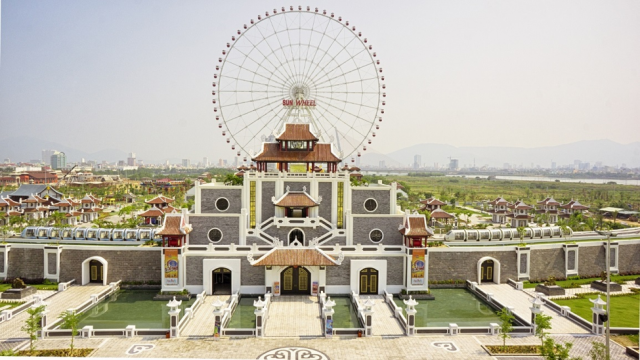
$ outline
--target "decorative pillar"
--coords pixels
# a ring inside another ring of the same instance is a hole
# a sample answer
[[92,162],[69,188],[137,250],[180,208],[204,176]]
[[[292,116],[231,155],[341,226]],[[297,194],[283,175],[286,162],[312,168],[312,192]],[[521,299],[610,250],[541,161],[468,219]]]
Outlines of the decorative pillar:
[[604,307],[606,304],[608,308],[608,303],[600,298],[600,294],[596,299],[588,299],[595,305],[591,308],[592,312],[592,333],[598,335],[604,335],[605,331],[604,323],[608,320],[607,317],[607,312]]
[[177,301],[174,295],[173,301],[172,299],[167,305],[170,309],[168,313],[170,317],[170,338],[179,337],[179,314],[181,309],[179,307],[183,301]]
[[257,309],[253,311],[256,317],[256,337],[264,337],[264,324],[265,310],[264,308],[266,304],[259,296],[259,300],[254,300],[254,306]]
[[419,304],[414,298],[413,300],[411,294],[408,300],[403,300],[404,304],[408,307],[406,308],[407,318],[407,327],[406,336],[413,336],[415,333],[415,315],[417,311],[414,307]]
[[225,312],[221,308],[226,304],[218,299],[220,297],[216,297],[214,301],[213,300],[212,305],[214,308],[213,312],[214,318],[214,333],[213,335],[216,340],[222,335],[220,333],[221,329],[221,321]]
[[541,307],[544,303],[539,294],[538,297],[528,300],[532,303],[532,307],[530,307],[531,313],[531,323],[533,332],[534,334],[536,330],[536,326],[535,321],[537,315],[542,314],[542,310]]
[[365,337],[368,337],[372,336],[372,318],[373,312],[374,312],[372,308],[375,304],[368,296],[367,300],[365,300],[363,304],[364,310],[363,308],[363,313],[365,320]]
[[337,304],[328,297],[326,301],[322,310],[323,316],[325,320],[325,337],[330,338],[333,334],[333,317],[335,310],[332,308]]

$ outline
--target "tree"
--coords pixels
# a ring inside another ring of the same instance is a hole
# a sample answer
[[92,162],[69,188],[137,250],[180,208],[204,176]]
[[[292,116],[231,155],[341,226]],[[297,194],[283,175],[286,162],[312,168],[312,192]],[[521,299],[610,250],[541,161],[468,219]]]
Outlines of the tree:
[[66,214],[56,211],[50,215],[50,219],[54,221],[53,222],[55,227],[62,227],[64,219],[65,221],[66,219]]
[[540,338],[541,342],[541,346],[544,347],[545,338],[547,334],[546,330],[551,330],[551,321],[552,317],[541,313],[535,316],[535,336]]
[[564,345],[559,343],[555,343],[553,338],[550,337],[545,339],[541,348],[541,354],[545,359],[550,360],[577,360],[580,358],[570,358],[569,353],[572,347],[573,343],[565,343]]
[[60,314],[59,318],[62,319],[62,327],[65,328],[71,329],[71,340],[70,347],[71,353],[73,353],[74,345],[74,337],[77,335],[78,331],[77,332],[80,316],[73,310],[68,310]]
[[41,324],[42,314],[45,309],[45,305],[34,307],[30,307],[27,311],[29,316],[22,327],[21,330],[25,332],[29,335],[30,343],[30,352],[33,353],[35,345],[35,341],[37,340],[37,334],[42,328]]
[[509,312],[506,308],[502,308],[502,309],[498,314],[501,321],[500,328],[500,336],[503,340],[503,348],[506,352],[506,339],[511,338],[510,334],[513,330],[513,323],[515,316]]
[[589,352],[589,356],[590,356],[592,360],[605,360],[609,359],[606,353],[606,346],[602,343],[597,341],[593,341],[595,342],[592,342],[592,348]]
[[525,228],[521,226],[517,227],[517,229],[520,239],[520,240],[521,245],[524,239],[525,232]]
[[223,180],[223,183],[226,185],[242,185],[243,183],[243,178],[235,175],[233,174],[227,174]]

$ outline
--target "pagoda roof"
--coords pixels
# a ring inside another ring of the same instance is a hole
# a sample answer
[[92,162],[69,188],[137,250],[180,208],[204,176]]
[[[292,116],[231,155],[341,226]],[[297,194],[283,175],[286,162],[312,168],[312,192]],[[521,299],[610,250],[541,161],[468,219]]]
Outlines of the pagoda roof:
[[276,140],[281,141],[316,141],[320,140],[310,131],[310,125],[301,123],[287,123],[284,130],[276,138]]
[[528,205],[522,201],[517,201],[517,202],[511,205],[509,205],[509,208],[521,210],[528,210],[533,209],[533,207]]
[[587,210],[590,208],[580,203],[576,200],[571,200],[570,202],[566,204],[562,204],[560,207],[564,209],[583,210]]
[[288,191],[278,199],[274,197],[271,199],[275,206],[284,207],[314,207],[319,205],[322,199],[320,196],[317,201],[304,191]]
[[508,201],[501,197],[499,197],[494,200],[488,203],[491,205],[508,205],[510,204]]
[[28,199],[27,199],[22,202],[27,203],[42,203],[46,202],[46,200],[38,196],[39,195],[30,194]]
[[82,204],[89,203],[97,204],[101,202],[101,199],[100,199],[96,197],[91,194],[87,194],[80,200]]
[[424,200],[420,200],[420,203],[427,205],[438,205],[443,206],[441,205],[446,205],[446,203],[439,200],[434,197],[429,198]]
[[312,150],[306,151],[307,150],[285,151],[281,150],[279,143],[265,143],[262,144],[262,151],[251,160],[255,161],[276,162],[285,162],[294,163],[298,162],[302,163],[321,162],[333,163],[342,161],[334,153],[333,155],[331,144],[315,144]]
[[440,219],[454,218],[454,215],[451,214],[441,209],[436,209],[430,212],[430,214],[431,218]]
[[17,207],[15,206],[20,206],[20,203],[13,200],[9,198],[1,198],[0,196],[0,207],[10,206]]
[[433,231],[427,227],[426,223],[426,219],[423,215],[416,214],[412,215],[409,215],[405,218],[404,225],[401,225],[399,229],[400,233],[406,236],[415,237],[427,237],[433,235]]
[[560,203],[556,201],[553,197],[548,197],[543,200],[536,203],[542,205],[560,205]]
[[321,250],[317,248],[306,248],[292,249],[274,248],[260,258],[254,261],[249,260],[253,266],[332,266],[339,265],[340,261],[325,253]]
[[171,198],[166,197],[162,195],[160,195],[148,201],[145,201],[145,203],[150,204],[158,204],[173,203],[175,200]]
[[164,222],[162,228],[154,234],[161,235],[185,235],[192,231],[192,227],[190,224],[186,224],[183,214],[167,214],[164,219]]
[[162,209],[156,208],[155,207],[145,211],[142,213],[138,214],[139,217],[159,217],[164,215],[165,214]]

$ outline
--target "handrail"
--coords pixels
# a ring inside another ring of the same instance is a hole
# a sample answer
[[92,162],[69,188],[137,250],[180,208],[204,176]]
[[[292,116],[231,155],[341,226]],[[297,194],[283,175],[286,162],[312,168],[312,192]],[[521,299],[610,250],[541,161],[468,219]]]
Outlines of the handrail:
[[201,305],[203,303],[206,296],[206,290],[201,293],[196,295],[196,300],[190,307],[185,309],[185,313],[184,315],[180,320],[178,325],[178,329],[181,330],[193,317],[195,312]]

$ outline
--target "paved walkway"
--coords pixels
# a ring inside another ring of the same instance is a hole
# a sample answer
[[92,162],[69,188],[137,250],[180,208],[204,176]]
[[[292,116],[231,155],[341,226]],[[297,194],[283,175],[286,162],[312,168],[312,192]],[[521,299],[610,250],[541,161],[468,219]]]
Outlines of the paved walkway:
[[265,331],[265,336],[273,337],[280,336],[297,337],[318,337],[323,335],[321,322],[320,307],[316,296],[281,296],[277,297],[272,297],[272,302],[270,306]]
[[[88,285],[84,286],[72,286],[63,292],[59,292],[44,301],[50,304],[47,307],[48,312],[47,317],[49,322],[55,321],[62,312],[75,307],[90,299],[90,295],[99,293],[109,287],[100,285]],[[0,324],[0,339],[28,338],[28,335],[20,329],[28,317],[27,311],[22,312],[10,320]]]
[[[483,284],[478,286],[486,293],[492,293],[494,298],[505,306],[510,306],[514,307],[514,312],[524,319],[531,319],[531,314],[530,307],[532,306],[529,300],[534,298],[529,293],[515,289],[509,285],[505,284]],[[544,314],[552,316],[552,328],[550,333],[561,334],[587,334],[588,331],[557,313],[546,305],[542,305],[542,309]]]
[[[385,303],[383,296],[377,295],[379,296],[371,296],[371,300],[375,303],[373,310],[372,326],[373,326],[372,332],[374,336],[397,336],[404,335],[404,331],[395,316],[388,304]],[[360,296],[361,302],[366,300],[366,296]]]
[[[583,285],[578,288],[565,289],[565,295],[557,296],[548,296],[549,299],[554,299],[572,297],[579,293],[599,293],[606,297],[606,292],[604,292],[591,288],[590,284],[586,285]],[[627,281],[622,286],[622,291],[611,291],[611,295],[622,294],[630,294],[632,293],[631,289],[633,288],[638,289],[640,286],[636,285],[634,281]],[[535,288],[528,288],[523,290],[531,295],[529,296],[535,296]],[[595,296],[591,297],[595,299]]]
[[[327,359],[337,360],[348,359],[386,360],[423,359],[438,360],[455,359],[497,359],[488,355],[480,345],[501,344],[501,339],[496,336],[472,336],[468,335],[450,336],[433,336],[352,338],[336,337],[330,339],[320,338],[293,338],[278,337],[236,339],[222,338],[218,340],[211,339],[165,339],[161,337],[139,337],[129,338],[119,337],[84,339],[76,338],[75,342],[76,348],[92,348],[97,350],[90,356],[104,358],[110,357],[129,358],[189,358],[212,359],[256,359],[266,352],[275,349],[289,350],[293,347],[312,349],[325,355],[324,357],[308,357],[316,360]],[[557,342],[572,342],[573,346],[570,355],[589,359],[588,353],[594,341],[604,342],[604,337],[588,336],[563,336],[553,336]],[[37,348],[68,348],[69,339],[48,339],[37,341]],[[529,336],[509,338],[506,344],[539,344],[539,338]],[[612,359],[632,359],[624,354],[624,348],[612,341],[611,346]],[[502,357],[498,359],[540,359],[537,357],[515,358]],[[273,356],[269,358],[282,358],[295,359],[303,357],[277,357]]]
[[195,312],[193,317],[181,332],[181,336],[188,337],[197,337],[212,336],[214,331],[214,319],[212,303],[217,299],[223,302],[228,302],[230,296],[226,295],[219,296],[206,296],[203,303]]

